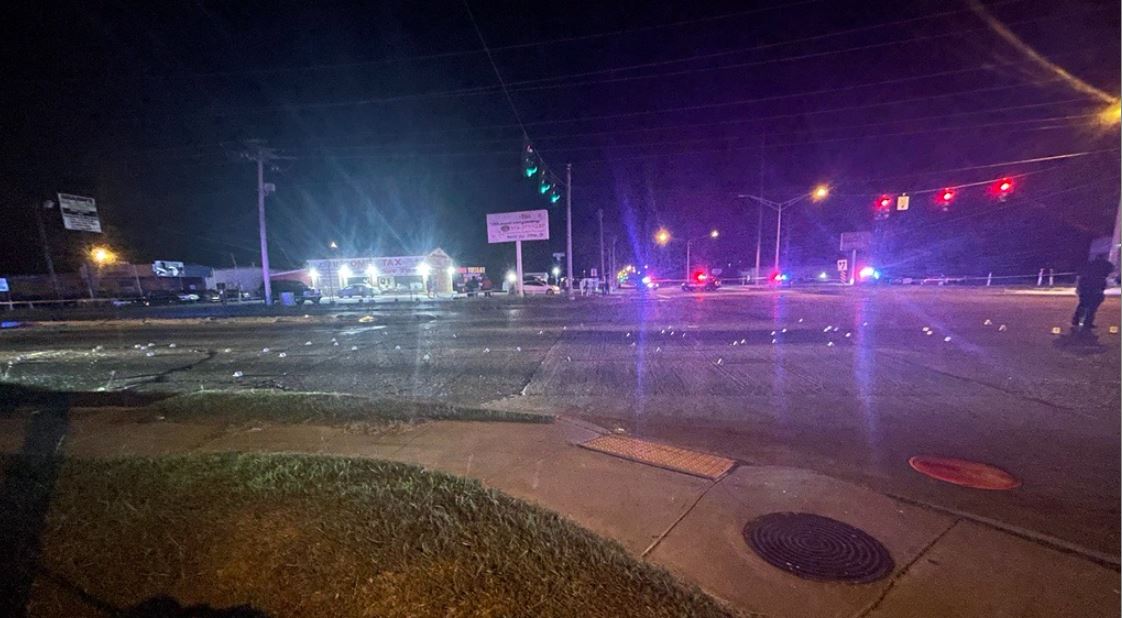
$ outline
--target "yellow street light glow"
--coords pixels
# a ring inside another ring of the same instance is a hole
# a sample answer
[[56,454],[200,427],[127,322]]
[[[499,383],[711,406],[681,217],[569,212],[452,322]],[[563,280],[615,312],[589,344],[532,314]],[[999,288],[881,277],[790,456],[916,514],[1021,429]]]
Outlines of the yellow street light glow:
[[110,264],[116,261],[117,257],[109,248],[98,246],[91,249],[90,254],[91,259],[100,266],[107,264]]
[[1101,111],[1099,115],[1099,120],[1101,124],[1110,126],[1119,125],[1122,120],[1122,103],[1116,101]]
[[664,246],[670,242],[671,238],[670,232],[664,228],[660,228],[655,234],[654,239],[657,245]]
[[820,200],[824,199],[829,196],[830,190],[828,186],[824,184],[820,184],[813,189],[812,196],[813,200]]

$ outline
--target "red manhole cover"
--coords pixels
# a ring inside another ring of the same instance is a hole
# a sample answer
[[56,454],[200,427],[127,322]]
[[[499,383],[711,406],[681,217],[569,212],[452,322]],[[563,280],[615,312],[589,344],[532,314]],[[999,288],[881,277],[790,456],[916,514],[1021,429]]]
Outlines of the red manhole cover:
[[982,463],[959,459],[922,455],[910,457],[909,463],[913,469],[927,476],[956,485],[985,490],[1009,490],[1020,486],[1022,482],[1004,470]]

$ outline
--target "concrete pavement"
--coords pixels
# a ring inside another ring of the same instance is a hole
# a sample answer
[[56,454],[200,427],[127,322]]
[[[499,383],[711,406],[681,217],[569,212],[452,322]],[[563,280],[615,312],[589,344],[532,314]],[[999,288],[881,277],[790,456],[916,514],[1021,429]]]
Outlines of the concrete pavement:
[[[716,482],[585,450],[574,445],[597,435],[598,427],[563,417],[551,425],[471,422],[433,422],[370,434],[323,426],[261,424],[250,427],[172,423],[158,420],[142,410],[76,410],[61,448],[70,456],[87,457],[226,451],[284,451],[378,458],[406,462],[479,480],[486,485],[561,513],[581,525],[622,545],[632,554],[660,565],[745,613],[795,617],[932,616],[1100,616],[1116,614],[1119,603],[1119,573],[1086,558],[1010,534],[970,519],[902,501],[804,468],[742,464]],[[812,582],[794,576],[765,563],[748,548],[741,534],[746,522],[767,512],[810,512],[835,518],[866,531],[886,545],[896,563],[892,575],[879,581],[860,585]],[[9,417],[0,422],[0,448],[18,452],[23,419]]]

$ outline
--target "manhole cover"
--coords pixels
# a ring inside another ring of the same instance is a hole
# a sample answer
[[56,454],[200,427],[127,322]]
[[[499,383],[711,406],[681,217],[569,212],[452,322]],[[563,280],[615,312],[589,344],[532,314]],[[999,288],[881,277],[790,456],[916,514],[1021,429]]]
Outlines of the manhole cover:
[[911,457],[908,462],[913,469],[927,476],[950,483],[971,488],[990,490],[1008,490],[1021,486],[1020,480],[1004,470],[987,464],[960,459],[921,455]]
[[746,542],[760,557],[772,565],[806,579],[821,581],[837,581],[849,583],[864,583],[882,579],[894,570],[894,561],[886,548],[878,541],[863,531],[837,520],[809,513],[770,513],[748,523],[742,531]]

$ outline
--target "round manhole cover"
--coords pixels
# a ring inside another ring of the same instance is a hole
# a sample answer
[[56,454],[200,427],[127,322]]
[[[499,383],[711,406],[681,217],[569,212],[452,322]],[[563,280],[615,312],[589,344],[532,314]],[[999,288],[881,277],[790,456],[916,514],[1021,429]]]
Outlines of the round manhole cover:
[[960,459],[921,455],[911,457],[908,462],[913,469],[927,476],[950,483],[966,487],[988,490],[1009,490],[1021,486],[1020,480],[1004,470],[987,464]]
[[743,534],[748,545],[763,559],[772,565],[806,579],[821,581],[837,581],[849,583],[864,583],[882,579],[894,570],[894,561],[885,546],[863,531],[837,520],[809,513],[771,513],[758,518],[746,524]]

